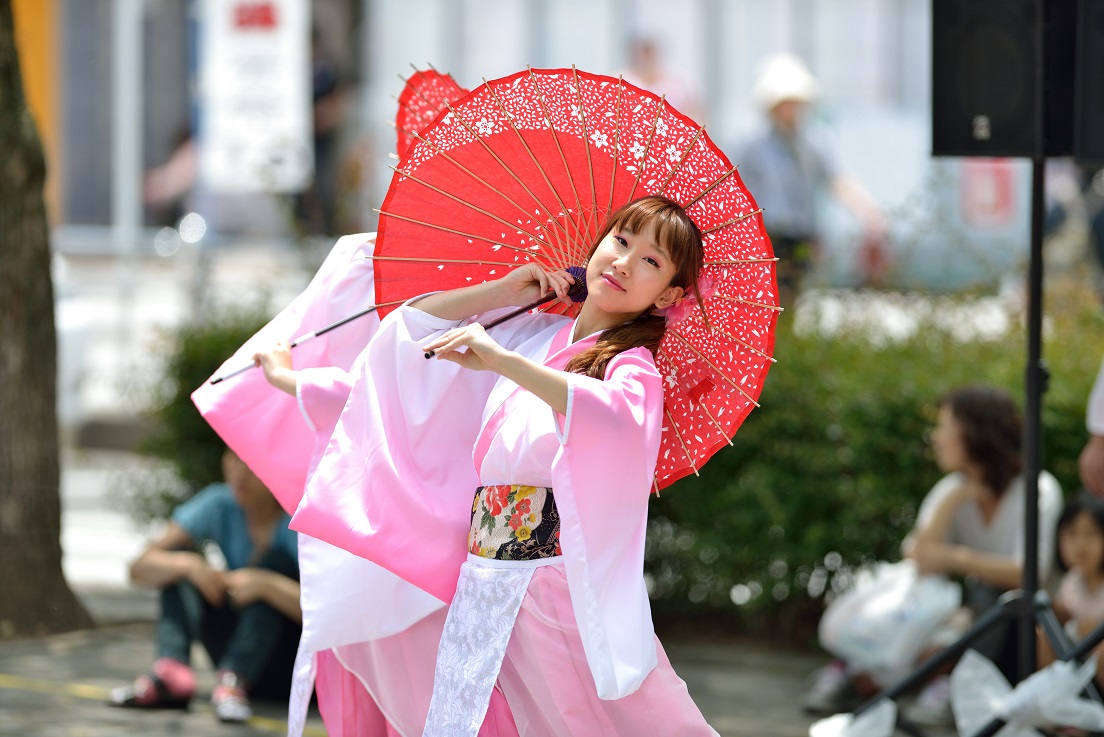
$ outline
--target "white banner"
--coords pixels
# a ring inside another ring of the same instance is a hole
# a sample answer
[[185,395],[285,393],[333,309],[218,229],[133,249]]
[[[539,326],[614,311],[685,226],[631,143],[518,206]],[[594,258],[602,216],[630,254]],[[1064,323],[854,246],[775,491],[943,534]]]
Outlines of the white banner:
[[313,171],[312,104],[310,65],[310,9],[308,0],[201,0],[199,68],[199,172],[203,185],[215,192],[298,192],[309,186]]

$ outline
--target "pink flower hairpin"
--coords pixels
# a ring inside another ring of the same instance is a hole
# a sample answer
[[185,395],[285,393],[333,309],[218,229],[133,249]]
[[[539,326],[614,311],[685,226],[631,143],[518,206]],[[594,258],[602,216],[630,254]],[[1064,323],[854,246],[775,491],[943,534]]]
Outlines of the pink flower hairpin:
[[708,277],[704,277],[699,281],[697,293],[686,293],[673,304],[659,312],[665,316],[668,327],[679,323],[692,313],[700,310],[699,299],[706,300],[712,297],[714,293],[712,279]]

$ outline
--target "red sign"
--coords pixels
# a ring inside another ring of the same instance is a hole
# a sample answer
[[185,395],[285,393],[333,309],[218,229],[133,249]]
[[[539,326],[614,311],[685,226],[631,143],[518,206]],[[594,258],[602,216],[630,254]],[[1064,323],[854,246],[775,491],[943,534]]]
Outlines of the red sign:
[[278,21],[277,10],[273,2],[266,1],[256,1],[252,2],[242,2],[234,7],[234,27],[241,29],[249,29],[268,30],[276,28]]
[[967,159],[962,162],[960,185],[960,200],[963,218],[967,224],[979,227],[998,227],[1009,224],[1016,212],[1015,187],[1015,172],[1011,162],[1006,159]]

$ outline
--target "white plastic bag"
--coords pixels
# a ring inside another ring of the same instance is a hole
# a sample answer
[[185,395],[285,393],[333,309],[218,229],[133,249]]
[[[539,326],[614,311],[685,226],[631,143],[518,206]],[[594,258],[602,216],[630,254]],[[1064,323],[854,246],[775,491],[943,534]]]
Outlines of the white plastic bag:
[[869,576],[860,576],[855,587],[839,596],[827,609],[821,619],[818,630],[821,644],[828,651],[847,662],[853,670],[867,673],[883,686],[908,673],[932,631],[961,605],[961,590],[958,584],[942,576],[918,576],[914,562],[906,560],[898,563],[879,563]]
[[951,674],[951,703],[959,734],[973,735],[994,718],[999,718],[1007,724],[998,732],[997,737],[1039,737],[1040,733],[1034,727],[1068,726],[1094,732],[1104,729],[1104,708],[1098,703],[1081,697],[1081,693],[1096,672],[1096,662],[1093,658],[1084,664],[1058,661],[1035,673],[1013,688],[993,663],[973,650],[968,650]]

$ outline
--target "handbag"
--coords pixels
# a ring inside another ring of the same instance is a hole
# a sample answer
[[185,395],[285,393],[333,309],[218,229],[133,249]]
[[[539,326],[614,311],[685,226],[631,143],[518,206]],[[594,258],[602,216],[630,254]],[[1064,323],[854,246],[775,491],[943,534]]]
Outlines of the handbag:
[[943,575],[918,575],[914,561],[906,560],[896,563],[880,563],[858,576],[855,586],[837,597],[826,609],[819,623],[818,632],[821,644],[829,652],[847,662],[851,670],[868,674],[882,686],[890,683],[910,670],[928,638],[944,620],[961,606],[961,587]]

